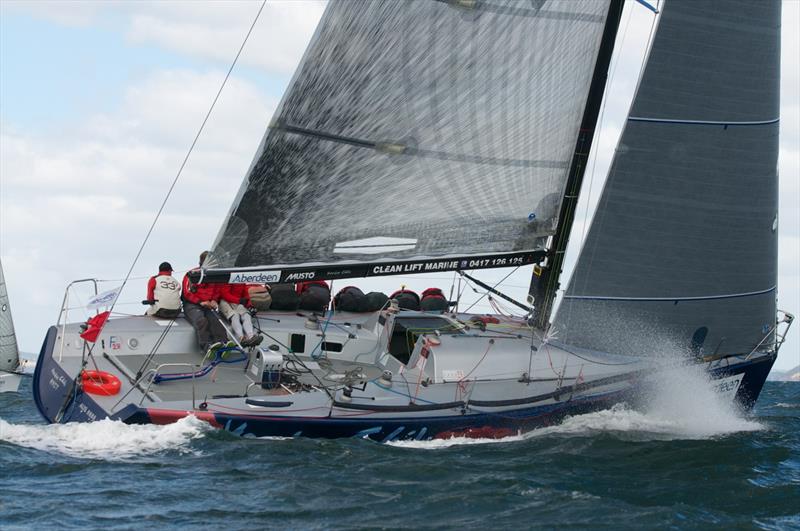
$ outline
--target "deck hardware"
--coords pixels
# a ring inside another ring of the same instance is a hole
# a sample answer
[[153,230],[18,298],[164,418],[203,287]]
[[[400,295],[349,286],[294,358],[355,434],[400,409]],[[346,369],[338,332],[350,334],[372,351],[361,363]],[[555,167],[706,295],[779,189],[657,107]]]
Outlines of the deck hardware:
[[349,387],[345,387],[342,391],[342,396],[340,397],[340,401],[345,402],[347,403],[352,402],[352,388],[348,386]]

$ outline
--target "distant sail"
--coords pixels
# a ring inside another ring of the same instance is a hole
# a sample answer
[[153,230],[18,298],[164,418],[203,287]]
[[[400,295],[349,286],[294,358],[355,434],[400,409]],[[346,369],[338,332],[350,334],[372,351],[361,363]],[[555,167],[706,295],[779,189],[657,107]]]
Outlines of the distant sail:
[[642,354],[660,348],[663,341],[704,354],[748,353],[763,340],[766,345],[776,318],[778,180],[777,173],[779,119],[780,1],[671,1],[665,3],[647,64],[586,241],[554,323],[557,336],[568,343],[618,353]]
[[12,372],[17,370],[19,363],[19,359],[17,343],[11,314],[11,310],[7,293],[6,286],[1,263],[0,264],[0,371],[5,371]]
[[244,267],[257,265],[367,261],[382,257],[400,258],[479,254],[542,249],[546,238],[553,235],[610,1],[586,0],[542,1],[467,0],[396,2],[377,0],[349,0],[330,2],[213,247],[214,267]]

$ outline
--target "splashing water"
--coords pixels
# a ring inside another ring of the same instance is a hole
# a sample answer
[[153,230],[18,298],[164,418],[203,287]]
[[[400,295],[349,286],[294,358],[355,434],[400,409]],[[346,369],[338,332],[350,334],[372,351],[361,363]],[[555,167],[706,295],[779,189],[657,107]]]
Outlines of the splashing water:
[[614,434],[626,439],[650,440],[706,439],[724,436],[740,432],[749,432],[767,429],[763,424],[747,418],[732,399],[731,395],[721,394],[716,388],[716,384],[701,364],[687,363],[684,358],[666,357],[640,398],[643,405],[635,409],[626,404],[618,404],[606,410],[568,417],[558,425],[537,429],[526,433],[498,439],[472,439],[463,437],[428,441],[396,441],[388,444],[404,448],[439,449],[460,445],[505,443],[549,436],[569,436],[588,437],[603,433]]
[[676,433],[688,438],[706,438],[725,435],[737,432],[763,430],[765,426],[753,420],[748,419],[729,394],[718,392],[713,381],[702,365],[694,363],[681,362],[664,362],[661,369],[651,381],[649,391],[644,399],[645,405],[644,410],[648,417],[659,420],[672,426]]
[[154,453],[171,450],[186,453],[190,452],[189,443],[193,440],[201,437],[214,428],[190,415],[172,424],[166,425],[128,425],[121,422],[107,419],[91,423],[76,423],[45,425],[13,424],[0,419],[0,440],[22,446],[72,457],[113,461],[139,460]]

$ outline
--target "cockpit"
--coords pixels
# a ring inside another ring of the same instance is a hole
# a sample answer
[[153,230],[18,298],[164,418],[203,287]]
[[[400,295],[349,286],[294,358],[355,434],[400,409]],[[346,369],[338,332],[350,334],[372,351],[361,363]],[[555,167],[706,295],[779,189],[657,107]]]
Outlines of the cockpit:
[[408,363],[418,338],[424,334],[463,334],[463,326],[458,323],[444,317],[419,314],[421,315],[405,315],[395,317],[394,324],[388,347],[389,353],[404,365]]

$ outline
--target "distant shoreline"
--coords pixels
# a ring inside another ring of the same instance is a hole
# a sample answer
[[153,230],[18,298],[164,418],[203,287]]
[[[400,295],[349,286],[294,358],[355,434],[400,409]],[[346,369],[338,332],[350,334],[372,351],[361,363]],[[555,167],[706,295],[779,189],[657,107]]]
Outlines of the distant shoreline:
[[800,364],[792,369],[785,371],[777,371],[773,369],[770,373],[767,379],[769,381],[791,381],[800,382]]

